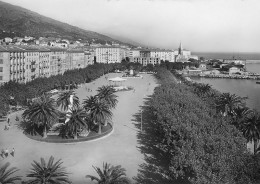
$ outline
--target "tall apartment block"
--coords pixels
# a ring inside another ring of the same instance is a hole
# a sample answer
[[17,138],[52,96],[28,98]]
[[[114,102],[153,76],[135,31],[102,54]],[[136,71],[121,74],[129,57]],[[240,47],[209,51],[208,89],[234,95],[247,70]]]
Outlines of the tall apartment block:
[[126,56],[126,49],[118,47],[108,46],[100,47],[96,48],[96,62],[99,63],[121,63],[122,59],[124,59]]
[[19,46],[0,46],[0,85],[6,82],[11,81],[15,81],[21,83],[25,83],[30,81],[39,77],[49,77],[53,75],[63,74],[67,70],[82,68],[86,67],[89,64],[93,64],[94,56],[94,52],[86,52],[90,55],[87,57],[84,55],[86,54],[84,50],[68,50],[59,48],[47,47]]

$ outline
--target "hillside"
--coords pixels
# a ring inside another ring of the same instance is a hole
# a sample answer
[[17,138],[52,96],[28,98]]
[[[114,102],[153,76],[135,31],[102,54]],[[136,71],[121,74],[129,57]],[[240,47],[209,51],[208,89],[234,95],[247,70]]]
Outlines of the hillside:
[[[18,6],[16,6],[0,1],[0,39],[8,35],[23,36],[27,35],[25,36],[42,37],[40,36],[49,37],[66,38],[72,40],[81,39],[85,41],[90,41],[94,38],[96,43],[103,43],[112,41],[116,41],[120,43],[120,41],[115,40],[109,37],[95,32],[84,30],[80,28],[64,23],[55,20],[41,15],[37,13]],[[1,31],[4,30],[5,32]]]

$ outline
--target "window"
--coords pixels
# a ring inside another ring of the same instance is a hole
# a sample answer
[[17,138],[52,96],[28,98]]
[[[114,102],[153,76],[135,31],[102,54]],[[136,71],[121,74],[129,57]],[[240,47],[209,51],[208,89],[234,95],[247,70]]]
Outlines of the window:
[[0,67],[0,72],[3,72],[3,67]]
[[3,64],[3,59],[0,59],[0,64]]
[[3,76],[0,76],[0,81],[3,80]]

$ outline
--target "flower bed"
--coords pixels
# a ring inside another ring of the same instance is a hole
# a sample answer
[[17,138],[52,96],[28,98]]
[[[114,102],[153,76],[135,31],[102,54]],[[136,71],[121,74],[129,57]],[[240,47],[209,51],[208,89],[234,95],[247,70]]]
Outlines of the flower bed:
[[112,125],[108,124],[106,125],[108,126],[103,126],[102,129],[102,133],[100,134],[94,131],[91,131],[86,137],[82,136],[78,136],[78,139],[69,138],[67,139],[61,137],[57,135],[48,135],[48,137],[46,138],[41,137],[43,136],[38,135],[32,136],[34,135],[24,134],[29,138],[38,141],[52,143],[69,143],[84,142],[97,139],[105,136],[111,133],[113,129]]

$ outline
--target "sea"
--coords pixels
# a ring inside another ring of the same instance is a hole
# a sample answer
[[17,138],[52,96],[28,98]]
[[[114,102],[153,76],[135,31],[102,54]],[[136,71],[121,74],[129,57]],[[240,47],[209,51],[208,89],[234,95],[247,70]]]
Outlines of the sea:
[[[209,84],[214,88],[221,92],[227,92],[229,93],[238,95],[242,97],[249,97],[246,101],[247,106],[260,112],[260,84],[256,84],[256,80],[238,79],[223,79],[215,78],[217,79],[209,78],[201,78],[193,77],[192,79],[197,82]],[[203,57],[207,59],[242,59],[247,61],[246,63],[246,67],[247,71],[258,73],[260,73],[260,53],[193,53],[194,55],[198,55],[199,57]]]

